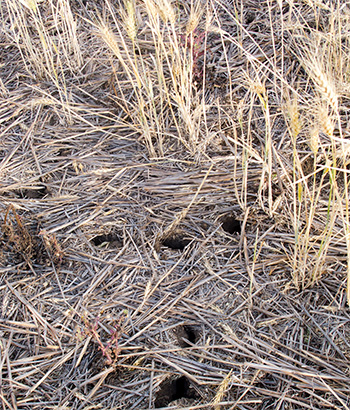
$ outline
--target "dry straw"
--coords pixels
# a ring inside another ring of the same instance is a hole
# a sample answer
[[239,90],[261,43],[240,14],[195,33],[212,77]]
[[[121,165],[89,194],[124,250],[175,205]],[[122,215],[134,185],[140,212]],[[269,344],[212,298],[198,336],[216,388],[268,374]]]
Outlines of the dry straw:
[[[165,23],[169,21],[172,25],[174,25],[176,21],[176,15],[173,7],[170,0],[161,0],[156,2],[156,6],[158,10],[158,12],[160,16]],[[152,2],[152,0],[148,1]]]
[[331,114],[330,115],[328,106],[322,105],[318,108],[318,116],[320,125],[322,130],[327,136],[332,137],[333,137],[334,131],[335,126],[333,117],[335,116]]
[[122,60],[121,52],[118,43],[117,39],[111,27],[106,24],[101,24],[99,27],[99,35],[100,33],[102,39],[115,55],[117,57],[121,60]]
[[232,378],[233,369],[232,368],[224,378],[220,384],[214,399],[212,403],[214,410],[220,410],[222,407],[219,405],[223,398],[224,398],[225,394],[227,391]]
[[335,85],[334,81],[330,73],[325,70],[321,62],[317,59],[312,59],[308,67],[308,70],[313,81],[325,102],[332,108],[333,112],[338,112],[338,96]]
[[203,13],[203,8],[201,8],[201,4],[199,1],[194,7],[191,3],[191,8],[190,15],[187,22],[186,27],[186,33],[187,35],[194,32],[198,26],[200,20]]
[[290,121],[290,128],[293,139],[296,139],[301,131],[302,127],[302,124],[300,118],[298,106],[298,102],[296,96],[292,101],[287,103],[287,110]]
[[316,126],[315,126],[310,130],[309,135],[309,143],[311,150],[315,156],[318,152],[319,144],[319,128]]
[[35,12],[37,11],[37,5],[38,5],[36,0],[19,0],[20,3],[29,9]]
[[135,11],[135,5],[133,1],[134,0],[125,0],[125,11],[123,11],[122,16],[123,21],[125,29],[129,38],[134,42],[137,36],[137,23]]
[[[1,405],[6,409],[71,408],[98,408],[149,409],[161,402],[165,408],[180,408],[173,400],[188,386],[187,409],[225,409],[284,408],[290,410],[319,407],[341,409],[349,407],[349,354],[350,249],[347,165],[338,159],[348,155],[349,69],[350,25],[342,24],[348,12],[341,2],[327,2],[327,10],[316,1],[289,2],[287,13],[282,2],[252,0],[183,1],[38,1],[35,13],[25,1],[2,0],[0,23],[2,47],[0,130],[0,276]],[[194,80],[190,39],[206,47],[197,64],[204,74],[202,84]],[[181,328],[190,343],[180,343],[174,332]],[[321,42],[322,51],[314,67],[315,50]],[[223,218],[234,219],[235,230],[228,228]],[[176,391],[166,393],[165,377]],[[81,332],[85,325],[95,332]],[[126,318],[118,332],[121,316]],[[68,126],[66,112],[72,117]]]

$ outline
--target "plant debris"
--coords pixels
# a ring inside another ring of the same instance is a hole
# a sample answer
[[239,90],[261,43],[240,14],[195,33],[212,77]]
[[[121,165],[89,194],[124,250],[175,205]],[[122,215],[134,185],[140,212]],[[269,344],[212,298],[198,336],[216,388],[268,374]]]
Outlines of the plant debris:
[[154,409],[344,409],[350,408],[350,316],[349,125],[350,10],[346,2],[229,0],[205,1],[160,1],[4,0],[1,7],[0,146],[0,402],[3,409]]

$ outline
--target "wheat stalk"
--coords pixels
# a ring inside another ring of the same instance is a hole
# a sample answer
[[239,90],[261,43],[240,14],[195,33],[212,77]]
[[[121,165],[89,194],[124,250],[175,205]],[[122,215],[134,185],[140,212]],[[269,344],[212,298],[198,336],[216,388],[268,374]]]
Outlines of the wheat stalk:
[[334,127],[335,127],[333,118],[332,117],[329,113],[328,107],[324,105],[321,105],[318,110],[319,122],[321,127],[323,131],[327,136],[332,137],[334,132]]
[[318,60],[312,59],[307,65],[309,74],[321,95],[333,110],[334,112],[338,112],[338,96],[334,82],[329,73],[326,73],[321,64]]
[[309,144],[312,151],[315,156],[318,152],[319,142],[319,128],[316,126],[310,130],[309,137]]
[[227,390],[232,378],[232,374],[233,370],[231,369],[227,375],[225,377],[220,384],[212,404],[213,405],[215,410],[219,410],[222,408],[219,404],[222,400]]
[[302,125],[299,114],[298,103],[296,96],[292,101],[287,103],[287,111],[289,116],[290,122],[290,128],[293,139],[296,139],[298,135],[299,135],[301,131]]
[[128,36],[132,41],[133,42],[135,41],[137,34],[137,21],[135,17],[135,6],[132,0],[125,0],[125,10],[127,11],[122,11],[122,17],[125,29]]
[[203,13],[203,10],[200,10],[200,2],[198,2],[194,8],[192,4],[191,6],[190,17],[189,15],[188,21],[186,25],[186,34],[188,35],[194,31],[198,26],[201,17]]
[[[175,24],[176,20],[176,16],[173,8],[170,1],[168,0],[161,0],[157,2],[156,3],[158,10],[160,16],[165,23],[169,21],[173,25]],[[151,1],[153,0],[148,0]]]

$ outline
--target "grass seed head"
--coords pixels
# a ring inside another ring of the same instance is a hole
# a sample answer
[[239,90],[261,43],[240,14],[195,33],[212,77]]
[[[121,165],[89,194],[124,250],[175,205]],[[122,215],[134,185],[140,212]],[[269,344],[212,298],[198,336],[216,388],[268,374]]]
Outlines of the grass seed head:
[[214,408],[215,410],[219,410],[221,406],[218,405],[222,400],[225,394],[226,393],[232,378],[232,368],[222,381],[218,389],[213,402]]
[[149,16],[152,20],[157,21],[157,19],[159,15],[159,9],[152,0],[149,0],[145,2],[146,7],[147,11],[147,12]]
[[326,135],[330,137],[333,136],[334,128],[334,121],[331,114],[329,114],[329,112],[328,107],[327,107],[323,105],[319,109],[319,113],[318,111],[319,117],[319,121],[323,131]]
[[164,23],[170,21],[171,24],[174,24],[176,20],[176,16],[173,8],[170,1],[168,0],[162,0],[158,2],[157,1],[159,15],[162,19]]
[[110,27],[109,28],[106,24],[102,24],[99,28],[99,33],[101,37],[106,44],[113,52],[118,58],[121,58],[121,55],[117,40],[113,32]]
[[199,9],[199,8],[198,4],[195,8],[191,8],[190,16],[189,17],[186,27],[186,34],[189,34],[193,32],[198,27],[199,21],[202,15],[202,13]]
[[338,96],[336,90],[335,84],[330,77],[323,69],[320,63],[314,62],[311,69],[309,70],[312,78],[321,95],[335,112],[338,110]]
[[136,39],[137,33],[137,22],[135,16],[135,6],[132,0],[125,0],[125,11],[122,13],[122,17],[124,24],[125,29],[129,38],[133,41]]
[[287,108],[290,119],[290,125],[291,131],[293,138],[298,138],[296,137],[300,134],[302,125],[300,120],[298,107],[298,103],[296,99],[294,97],[293,101],[288,103]]
[[312,151],[314,155],[316,155],[318,151],[319,143],[319,128],[317,127],[315,127],[311,129],[309,136],[309,144]]

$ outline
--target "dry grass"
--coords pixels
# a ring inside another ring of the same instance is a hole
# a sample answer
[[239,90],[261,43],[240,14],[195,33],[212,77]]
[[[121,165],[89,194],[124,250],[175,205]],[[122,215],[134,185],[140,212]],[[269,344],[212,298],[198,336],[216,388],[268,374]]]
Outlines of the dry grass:
[[0,400],[3,409],[259,409],[349,409],[350,319],[349,115],[350,77],[350,9],[346,2],[229,0],[208,1],[128,0],[118,2],[71,0],[3,0],[0,4],[1,21],[0,134]]

